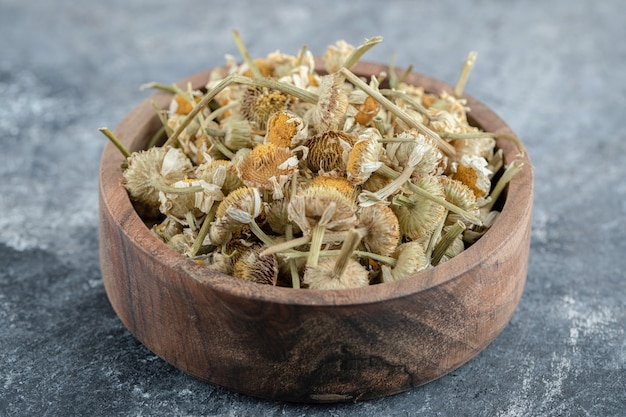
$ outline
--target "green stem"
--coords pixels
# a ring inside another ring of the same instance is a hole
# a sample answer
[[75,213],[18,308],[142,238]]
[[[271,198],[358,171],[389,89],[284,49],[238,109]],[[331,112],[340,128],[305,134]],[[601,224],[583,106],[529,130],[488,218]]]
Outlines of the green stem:
[[311,233],[311,246],[308,258],[306,263],[307,267],[315,267],[318,265],[319,255],[321,248],[325,231],[325,226],[315,225]]
[[465,61],[461,74],[454,89],[454,96],[459,99],[463,94],[464,89],[470,73],[474,65],[477,56],[477,52],[471,51]]
[[140,85],[140,90],[150,89],[154,89],[166,92],[173,94],[176,94],[176,88],[172,85],[165,85],[160,83],[154,82],[151,82]]
[[193,257],[197,254],[200,249],[209,230],[210,225],[214,218],[219,204],[218,202],[214,202],[211,208],[205,217],[203,223],[193,244],[188,253],[188,257]]
[[438,243],[435,247],[433,252],[432,261],[431,261],[433,266],[438,265],[443,257],[450,246],[454,241],[466,228],[465,224],[458,220],[455,224],[450,227],[442,239]]
[[350,230],[348,233],[346,238],[343,243],[333,268],[332,279],[339,279],[344,273],[350,259],[353,255],[356,249],[361,241],[361,235],[354,230]]
[[234,29],[232,33],[237,48],[239,52],[249,67],[254,77],[259,79],[264,77],[263,76],[256,64],[255,64],[248,51],[238,31]]
[[348,69],[355,65],[364,54],[368,51],[374,46],[379,43],[383,40],[383,36],[376,36],[366,40],[363,44],[362,44],[355,48],[350,55],[346,60],[343,65],[343,67]]
[[132,155],[129,151],[113,133],[108,128],[104,127],[99,129],[99,131],[105,135],[116,147],[122,154],[124,157],[128,158]]
[[419,102],[402,91],[393,90],[389,89],[383,89],[379,91],[385,96],[391,97],[395,99],[400,99],[406,102],[410,106],[424,116],[430,119],[429,111]]
[[258,225],[254,219],[249,223],[248,224],[251,230],[255,235],[260,240],[267,246],[270,247],[275,245],[275,243]]
[[505,170],[493,189],[490,194],[491,201],[483,207],[490,211],[500,196],[502,192],[506,186],[510,181],[522,168],[524,164],[522,162],[516,163],[518,161],[513,161]]
[[[292,282],[292,288],[300,288],[300,278],[295,261],[295,259],[289,259],[288,261]],[[285,236],[287,240],[293,240],[293,225],[290,223],[288,223],[285,228]]]

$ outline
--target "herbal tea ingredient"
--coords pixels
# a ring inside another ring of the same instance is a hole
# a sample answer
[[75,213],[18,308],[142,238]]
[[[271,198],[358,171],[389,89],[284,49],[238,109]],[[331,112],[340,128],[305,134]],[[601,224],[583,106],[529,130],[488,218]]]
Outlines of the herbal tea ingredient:
[[[174,93],[168,109],[158,109],[166,144],[130,154],[110,131],[101,129],[127,157],[122,180],[139,214],[161,240],[177,251],[212,270],[256,283],[317,289],[352,288],[400,280],[453,258],[482,236],[494,222],[499,212],[493,207],[506,184],[522,165],[515,161],[503,168],[502,152],[496,148],[495,136],[468,124],[466,100],[460,97],[476,54],[469,55],[453,95],[445,92],[432,93],[406,83],[390,66],[390,73],[373,74],[364,80],[349,70],[364,53],[382,39],[376,36],[356,48],[342,40],[327,48],[322,57],[326,73],[316,72],[313,54],[304,48],[295,56],[276,52],[252,61],[236,31],[234,37],[245,62],[239,64],[229,55],[226,67],[213,70],[204,90],[149,84]],[[491,184],[497,172],[501,172],[497,184]]]

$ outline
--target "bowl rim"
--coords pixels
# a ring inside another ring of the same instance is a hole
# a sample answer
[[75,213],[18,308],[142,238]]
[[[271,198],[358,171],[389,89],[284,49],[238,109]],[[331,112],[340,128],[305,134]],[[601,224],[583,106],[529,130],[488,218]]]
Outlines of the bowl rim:
[[[533,203],[533,177],[532,166],[527,152],[517,158],[523,161],[524,167],[508,184],[505,200],[500,213],[492,227],[476,242],[457,256],[435,267],[398,281],[352,289],[330,290],[299,289],[263,285],[236,279],[231,276],[209,270],[170,248],[150,231],[134,208],[126,190],[122,185],[122,170],[118,168],[125,158],[111,143],[106,143],[102,152],[99,171],[100,210],[106,210],[118,227],[139,250],[166,268],[172,268],[207,288],[232,297],[241,297],[261,302],[292,305],[325,306],[357,306],[402,298],[454,280],[462,276],[464,272],[475,268],[504,246],[515,234],[506,232],[507,226],[511,231],[523,226]],[[125,115],[114,131],[127,148],[136,149],[133,145],[147,139],[133,136],[158,118],[153,107],[153,102],[169,103],[172,95],[162,92],[157,92],[144,100]],[[484,104],[469,95],[463,94],[471,111],[467,116],[487,131],[499,134],[514,134],[508,125],[495,113]],[[425,87],[428,92],[452,91],[452,87],[446,83],[413,71],[406,79],[407,83]],[[352,68],[353,72],[360,76],[388,71],[387,66],[373,62],[361,61]],[[186,86],[189,82],[195,89],[205,86],[212,68],[176,81],[179,86]],[[509,140],[497,139],[497,146],[503,150],[505,163],[510,163],[518,154],[518,148]],[[154,117],[150,120],[144,120],[144,126],[136,126],[136,119],[148,116],[151,111]],[[322,68],[317,58],[317,69]],[[403,69],[397,69],[399,75]]]

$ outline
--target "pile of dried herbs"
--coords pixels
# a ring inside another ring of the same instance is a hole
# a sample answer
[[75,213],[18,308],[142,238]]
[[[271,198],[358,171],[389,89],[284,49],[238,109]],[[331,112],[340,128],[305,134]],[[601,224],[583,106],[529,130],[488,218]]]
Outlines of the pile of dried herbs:
[[[469,55],[453,94],[425,92],[421,87],[405,83],[391,65],[389,73],[374,74],[363,80],[349,70],[381,37],[372,38],[356,48],[340,40],[322,55],[325,73],[316,72],[312,53],[304,48],[295,56],[277,52],[252,60],[236,31],[235,40],[244,60],[240,65],[229,55],[226,68],[213,70],[204,90],[152,83],[147,86],[173,92],[170,109],[157,109],[167,139],[163,146],[151,146],[146,150],[130,154],[108,129],[101,129],[128,158],[123,171],[124,185],[137,209],[154,234],[172,248],[210,269],[245,280],[273,285],[327,289],[351,288],[400,280],[455,257],[484,234],[498,215],[493,206],[507,182],[522,166],[517,162],[503,168],[502,152],[495,147],[495,136],[470,125],[465,114],[470,110],[461,94],[475,55]],[[494,174],[500,171],[499,181],[492,185]]]

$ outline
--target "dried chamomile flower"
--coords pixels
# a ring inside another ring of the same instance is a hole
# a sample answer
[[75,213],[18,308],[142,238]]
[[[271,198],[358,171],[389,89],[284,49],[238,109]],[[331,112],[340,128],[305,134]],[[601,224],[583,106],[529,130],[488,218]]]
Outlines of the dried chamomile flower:
[[393,142],[387,143],[385,147],[387,159],[389,166],[396,170],[400,170],[407,165],[410,157],[415,157],[413,154],[417,152],[419,160],[414,169],[412,176],[417,177],[440,174],[443,155],[435,143],[430,139],[412,129],[401,133],[396,136],[397,142]]
[[335,188],[328,186],[309,186],[301,190],[297,195],[292,197],[288,207],[289,216],[300,228],[305,234],[309,234],[314,226],[320,224],[329,229],[338,231],[347,230],[352,227],[357,223],[354,202],[343,193]]
[[[428,238],[443,219],[446,211],[444,207],[426,198],[416,195],[407,196],[399,196],[394,199],[391,207],[398,218],[402,235],[412,240],[416,240],[420,238]],[[430,176],[426,176],[416,180],[415,184],[424,190],[429,194],[436,197],[443,198],[444,194],[443,187],[436,177]]]
[[397,247],[400,239],[400,228],[398,219],[390,207],[382,204],[376,204],[366,207],[362,207],[359,211],[359,227],[364,229],[368,232],[363,239],[363,241],[368,251],[385,256],[391,255]]
[[154,225],[151,229],[152,232],[164,242],[168,242],[175,235],[182,233],[183,228],[182,224],[171,217],[168,216],[160,223]]
[[338,130],[342,124],[342,120],[348,107],[348,95],[344,87],[344,77],[339,73],[334,73],[322,77],[318,90],[318,102],[313,111],[312,116],[312,124],[318,133]]
[[354,288],[363,287],[369,285],[369,273],[363,266],[352,258],[353,254],[361,239],[361,235],[355,230],[350,230],[345,238],[338,256],[323,258],[316,264],[307,264],[302,283],[312,289],[326,290]]
[[347,178],[355,185],[360,185],[367,181],[373,172],[377,171],[381,167],[382,163],[379,159],[382,148],[382,144],[378,141],[382,138],[377,129],[369,128],[364,131],[360,136],[349,153],[346,165],[346,170]]
[[290,110],[285,109],[275,113],[269,120],[267,127],[267,133],[265,139],[265,143],[271,143],[280,147],[284,147],[293,148],[302,144],[308,138],[307,126],[302,118]]
[[276,112],[285,109],[289,105],[290,99],[288,95],[277,90],[270,89],[265,87],[250,86],[245,91],[241,103],[241,114],[249,121],[256,123],[259,129],[265,130],[269,118]]
[[[446,176],[439,176],[438,178],[443,187],[445,200],[470,213],[479,216],[479,209],[476,197],[472,190],[462,182]],[[461,216],[452,213],[447,216],[447,223],[452,223],[461,219]]]
[[341,274],[337,274],[335,270],[337,257],[323,257],[316,267],[306,267],[302,283],[311,289],[324,290],[332,290],[354,288],[364,287],[369,285],[369,273],[360,263],[353,259],[348,260],[345,268]]
[[356,193],[356,189],[348,179],[342,176],[335,175],[334,176],[332,172],[327,174],[315,176],[311,181],[306,184],[306,186],[326,186],[334,188],[343,193],[344,195],[352,200],[355,198]]
[[[287,208],[289,203],[288,199],[284,198],[275,200],[269,203],[266,208],[266,221],[272,231],[283,236],[288,224],[292,224],[289,218]],[[296,228],[296,232],[300,230]]]
[[[190,212],[196,217],[202,213],[208,213],[215,201],[221,201],[224,197],[221,190],[221,186],[207,182],[203,180],[191,179],[185,179],[172,184],[170,191],[160,191],[159,195],[160,207],[160,211],[164,214],[179,220],[182,223],[188,225],[189,221],[187,217]],[[191,188],[200,190],[197,191],[187,192]]]
[[272,191],[274,199],[281,199],[284,195],[284,187],[296,170],[298,165],[298,159],[289,148],[281,147],[271,144],[257,145],[246,157],[237,164],[237,170],[243,183],[250,187],[256,187],[262,190]]
[[169,247],[180,253],[186,253],[190,249],[194,242],[195,238],[194,234],[189,228],[185,228],[182,233],[173,236],[167,243]]
[[326,71],[329,73],[333,73],[339,70],[344,64],[346,60],[352,53],[355,49],[354,46],[349,44],[343,40],[336,41],[336,45],[332,45],[328,46],[325,52],[322,57],[324,62]]
[[191,163],[183,152],[175,148],[153,147],[145,151],[134,152],[127,160],[128,166],[123,173],[125,187],[129,193],[132,200],[140,205],[140,209],[146,216],[153,217],[157,214],[160,203],[159,196],[160,191],[168,188],[169,184],[184,178],[191,168]]
[[260,194],[256,188],[243,187],[232,192],[222,200],[217,209],[215,220],[211,226],[209,232],[210,243],[216,246],[229,242],[234,233],[238,232],[247,224],[248,224],[261,214],[263,208]]
[[311,186],[303,189],[297,195],[292,197],[288,207],[289,218],[298,225],[305,235],[311,235],[311,247],[306,266],[316,266],[326,229],[336,231],[347,230],[353,227],[357,222],[353,201],[336,189],[328,186]]
[[207,157],[207,161],[197,166],[194,174],[197,179],[206,181],[206,182],[221,185],[222,193],[226,195],[235,190],[245,186],[238,175],[235,164],[231,161],[223,160],[215,160]]
[[159,190],[155,188],[155,184],[163,182],[161,171],[162,164],[167,150],[160,147],[154,147],[144,151],[135,152],[127,159],[128,167],[123,173],[124,179],[124,185],[134,202],[141,203],[148,207],[158,208],[159,202]]
[[398,246],[394,254],[396,261],[395,267],[390,268],[386,265],[381,265],[382,277],[382,282],[386,283],[400,280],[416,274],[429,266],[429,263],[426,257],[424,248],[422,244],[416,241],[411,241]]
[[252,139],[252,134],[249,122],[238,116],[231,116],[222,121],[224,128],[224,145],[232,151],[236,151],[242,148],[253,148]]
[[453,164],[453,173],[452,178],[462,182],[472,190],[477,197],[485,197],[489,192],[491,185],[490,179],[492,172],[487,168],[488,164],[484,158],[470,155],[463,155],[459,163],[457,164]]
[[279,270],[277,258],[274,254],[260,256],[264,248],[262,245],[255,245],[244,252],[239,256],[238,260],[234,263],[232,271],[233,276],[243,280],[249,281],[262,284],[276,285]]
[[309,150],[306,160],[307,167],[314,172],[322,170],[326,172],[334,170],[345,171],[346,164],[349,152],[356,141],[356,137],[351,134],[340,131],[329,131],[310,137],[304,144]]
[[191,162],[185,153],[176,148],[169,148],[164,157],[160,172],[162,176],[166,181],[171,182],[176,180],[186,175],[194,169]]

